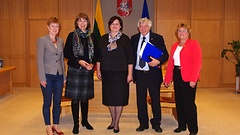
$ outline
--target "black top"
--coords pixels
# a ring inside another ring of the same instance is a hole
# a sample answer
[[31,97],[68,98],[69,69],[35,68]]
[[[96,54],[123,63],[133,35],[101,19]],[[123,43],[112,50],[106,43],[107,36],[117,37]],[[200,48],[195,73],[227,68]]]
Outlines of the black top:
[[[86,45],[87,41],[86,38],[81,38],[81,41],[84,47],[84,55],[82,56],[75,57],[73,53],[73,45],[72,40],[73,36],[73,32],[70,32],[68,36],[65,44],[64,51],[64,57],[69,60],[68,61],[67,63],[69,67],[70,66],[78,69],[82,66],[78,63],[80,59],[81,60],[86,60],[84,61],[89,62],[89,59],[88,54],[89,56],[88,50],[87,43]],[[96,40],[93,33],[92,32],[91,36],[94,46],[94,54],[93,59],[91,63],[94,65],[96,64],[98,57],[97,41]]]
[[115,50],[109,51],[107,49],[107,45],[109,44],[108,39],[108,34],[106,34],[101,37],[98,45],[99,47],[99,56],[100,68],[101,70],[110,71],[124,71],[128,70],[128,66],[129,64],[133,64],[133,52],[132,48],[131,41],[127,35],[123,34],[122,35],[117,41],[117,47]]

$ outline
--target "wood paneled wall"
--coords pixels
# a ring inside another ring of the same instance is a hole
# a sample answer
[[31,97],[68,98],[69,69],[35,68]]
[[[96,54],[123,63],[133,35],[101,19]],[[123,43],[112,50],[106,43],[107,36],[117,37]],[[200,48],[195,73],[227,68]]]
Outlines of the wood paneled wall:
[[[235,39],[240,39],[240,8],[240,0],[159,0],[155,0],[155,15],[153,20],[155,25],[154,27],[156,32],[163,35],[168,49],[170,51],[171,46],[176,40],[174,33],[177,23],[184,22],[190,25],[192,29],[192,38],[199,40],[203,51],[203,65],[201,73],[200,87],[221,87],[234,86],[235,82],[235,66],[231,63],[220,57],[221,50],[228,47],[227,43]],[[37,38],[46,34],[47,34],[47,30],[46,23],[48,18],[55,16],[59,18],[62,26],[60,33],[60,37],[65,41],[67,36],[74,28],[73,22],[77,14],[81,12],[87,13],[92,21],[94,16],[94,0],[10,0],[0,0],[0,42],[0,57],[4,58],[5,65],[14,65],[18,68],[13,73],[13,80],[14,86],[28,86],[32,87],[39,86],[38,82],[36,62],[36,44]]]
[[59,36],[65,41],[68,33],[74,30],[74,20],[78,13],[82,12],[87,13],[91,21],[93,20],[93,10],[94,0],[42,0],[0,0],[0,40],[0,55],[4,60],[4,65],[14,65],[17,67],[13,74],[13,80],[14,86],[27,86],[32,87],[39,86],[38,79],[36,61],[36,42],[39,37],[47,34],[47,20],[52,16],[59,18],[62,26]]
[[201,79],[199,83],[199,87],[226,87],[235,85],[235,65],[227,61],[220,56],[222,49],[228,47],[227,43],[235,39],[240,39],[239,35],[240,31],[239,26],[240,26],[239,19],[240,15],[240,11],[238,7],[240,6],[240,0],[175,0],[155,0],[155,4],[156,12],[155,17],[157,32],[162,34],[164,37],[166,42],[167,48],[170,52],[171,45],[177,40],[175,36],[174,32],[178,23],[182,22],[186,23],[190,25],[192,30],[192,39],[198,39],[202,48],[203,56],[203,63],[201,73]]

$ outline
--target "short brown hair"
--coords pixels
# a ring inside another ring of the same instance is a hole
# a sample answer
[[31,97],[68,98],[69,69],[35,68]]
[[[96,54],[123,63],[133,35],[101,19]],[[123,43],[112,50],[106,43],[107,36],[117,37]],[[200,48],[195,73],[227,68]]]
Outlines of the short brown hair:
[[74,22],[75,29],[76,29],[78,28],[78,24],[77,23],[81,18],[87,20],[87,25],[86,29],[89,30],[91,29],[91,26],[89,18],[87,14],[83,13],[79,13],[76,18]]
[[121,33],[123,29],[123,23],[122,19],[118,16],[113,16],[109,19],[108,23],[108,27],[110,32],[110,25],[116,20],[118,20],[120,24],[121,28],[120,29]]
[[47,21],[47,24],[49,27],[51,23],[55,23],[59,25],[59,29],[60,27],[60,22],[56,17],[52,17],[48,19],[50,20]]

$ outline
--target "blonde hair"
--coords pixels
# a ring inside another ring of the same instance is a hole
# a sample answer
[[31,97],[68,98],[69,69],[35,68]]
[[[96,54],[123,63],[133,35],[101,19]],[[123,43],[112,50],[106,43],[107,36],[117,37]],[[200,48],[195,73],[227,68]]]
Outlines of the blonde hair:
[[188,37],[191,38],[191,29],[187,24],[183,23],[179,23],[177,26],[176,31],[175,29],[175,34],[178,39],[178,35],[177,37],[178,33],[178,31],[181,27],[182,28],[186,29],[189,35]]

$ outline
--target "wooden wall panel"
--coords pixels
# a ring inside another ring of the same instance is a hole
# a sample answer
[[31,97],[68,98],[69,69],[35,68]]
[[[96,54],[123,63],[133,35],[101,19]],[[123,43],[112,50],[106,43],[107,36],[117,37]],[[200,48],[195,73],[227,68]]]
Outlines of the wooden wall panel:
[[183,19],[185,20],[190,18],[190,12],[189,14],[190,5],[189,0],[173,0],[172,5],[173,10],[172,8],[173,14],[173,19]]
[[1,0],[0,9],[0,19],[9,19],[9,3],[8,5],[9,1],[10,0]]
[[[28,15],[29,19],[48,19],[52,16],[54,16],[58,17],[58,8],[59,10],[58,4],[58,0],[28,0]],[[73,4],[69,2],[68,4],[72,4],[71,5]]]
[[[199,84],[200,87],[212,87],[235,86],[235,66],[231,63],[220,57],[221,49],[229,46],[226,44],[234,39],[237,40],[240,36],[240,8],[240,0],[154,0],[155,8],[155,18],[151,17],[154,22],[154,31],[164,36],[166,47],[170,51],[171,46],[176,40],[174,33],[177,23],[184,22],[188,24],[192,27],[192,39],[198,39],[203,50],[203,67],[201,72],[202,76],[201,82]],[[55,16],[59,18],[62,25],[62,28],[59,36],[65,41],[69,32],[74,30],[73,22],[77,14],[81,12],[87,13],[92,22],[94,18],[95,6],[95,0],[23,0],[1,0],[0,9],[0,42],[0,57],[4,57],[4,65],[14,65],[18,68],[13,72],[14,84],[31,86],[35,86],[39,87],[36,63],[36,41],[38,37],[43,36],[47,34],[46,22],[51,16]]]
[[[224,21],[224,37],[223,48],[231,48],[230,44],[229,46],[228,43],[228,42],[232,42],[232,40],[236,40],[240,39],[240,34],[239,30],[240,28],[240,24],[239,20],[228,20]],[[231,59],[231,56],[230,57]]]
[[234,82],[235,82],[235,78],[236,72],[235,73],[236,69],[235,71],[235,65],[226,60],[223,61],[223,67],[222,65],[223,70],[222,83],[222,85],[225,85],[230,84]]
[[31,62],[29,63],[30,69],[30,71],[28,71],[30,75],[31,75],[29,79],[30,79],[30,84],[29,82],[31,88],[32,87],[39,87],[39,81],[37,69],[37,63],[36,59],[31,59]]
[[37,39],[42,36],[44,36],[48,33],[47,26],[47,20],[30,20],[30,32],[29,30],[30,36],[30,47],[29,45],[30,51],[30,66],[29,64],[30,68],[30,72],[29,70],[30,76],[28,77],[32,78],[29,80],[31,81],[30,84],[32,86],[39,86],[39,82],[37,68],[37,61],[36,63],[37,55],[37,46],[36,48]]
[[196,39],[199,40],[201,47],[202,47],[203,59],[213,58],[218,59],[220,59],[220,47],[222,39],[221,36],[221,32],[219,28],[221,27],[221,22],[216,20],[209,21],[211,20],[205,21],[197,21],[193,20],[192,23],[192,39]]
[[[227,44],[229,43],[227,42],[232,42],[232,40],[239,40],[240,34],[239,30],[240,28],[240,24],[239,20],[225,20],[224,23],[224,41],[222,47],[222,48],[227,48],[231,49],[231,46]],[[222,58],[222,84],[223,86],[235,83],[235,65],[232,63],[228,61],[224,58]],[[236,61],[233,56],[232,54],[228,53],[227,55],[231,61]]]
[[87,14],[91,17],[93,14],[92,15],[93,9],[93,0],[89,1],[89,0],[88,1],[84,0],[60,0],[60,18],[68,19],[73,18],[75,19],[78,14],[82,12],[86,13]]
[[12,74],[13,76],[13,80],[14,86],[26,86],[26,79],[27,75],[26,77],[26,72],[29,72],[25,70],[27,65],[26,66],[26,61],[25,59],[17,58],[11,58],[9,61],[12,63],[6,65],[12,65],[16,66],[16,71],[15,69],[12,73],[14,74]]
[[59,34],[59,37],[63,39],[65,44],[68,34],[74,30],[75,29],[74,24],[75,17],[74,19],[73,19],[63,19],[59,20],[61,21],[61,27],[62,25],[61,30]]
[[161,35],[162,35],[165,41],[166,49],[167,47],[168,52],[170,52],[170,49],[173,42],[175,40],[174,35],[173,25],[172,22],[173,24],[172,20],[158,20],[157,23],[157,27],[156,32]]
[[96,13],[92,11],[95,11],[95,7],[94,2],[93,0],[87,0],[89,1],[83,0],[82,1],[83,6],[84,4],[83,8],[83,12],[87,14],[88,14],[90,20],[92,20],[94,17],[94,13]]
[[10,11],[9,15],[10,14],[9,18],[12,19],[25,19],[25,7],[26,9],[25,5],[25,1],[23,0],[13,0],[9,1],[9,13]]
[[222,19],[223,15],[222,16],[223,12],[223,0],[191,0],[192,2],[192,17],[190,18],[195,19]]
[[[10,38],[9,43],[10,47],[10,51],[11,65],[17,66],[15,72],[13,72],[13,81],[15,84],[22,85],[27,83],[26,80],[26,70],[22,70],[25,69],[26,69],[26,61],[25,42],[25,35],[24,37],[25,29],[25,20],[15,20],[10,22]],[[22,77],[19,77],[20,76]]]
[[[157,14],[156,15],[157,19],[189,19],[189,0],[180,0],[182,1],[176,0],[157,0],[155,1],[156,7],[155,5]],[[179,6],[182,5],[184,6]]]
[[221,64],[219,60],[217,59],[203,59],[202,65],[202,69],[200,73],[201,74],[201,78],[199,83],[198,86],[199,87],[220,87],[221,85],[221,76],[220,72],[221,68]]
[[15,20],[10,22],[10,38],[9,42],[11,47],[10,46],[11,52],[11,57],[14,58],[19,58],[24,59],[26,57],[25,54],[25,41],[24,37],[26,36],[24,36],[25,30],[25,20]]
[[10,33],[9,35],[10,31],[10,26],[9,24],[10,20],[3,19],[5,20],[1,20],[0,23],[0,42],[1,40],[0,47],[1,47],[0,52],[0,57],[5,58],[10,58],[10,54],[9,54],[11,47],[9,43],[10,43]]
[[240,5],[240,1],[238,0],[226,0],[225,3],[225,19],[228,20],[228,19],[239,20],[240,16],[239,14],[240,12],[240,7],[239,9]]

